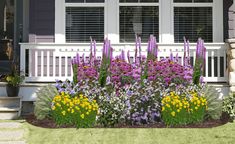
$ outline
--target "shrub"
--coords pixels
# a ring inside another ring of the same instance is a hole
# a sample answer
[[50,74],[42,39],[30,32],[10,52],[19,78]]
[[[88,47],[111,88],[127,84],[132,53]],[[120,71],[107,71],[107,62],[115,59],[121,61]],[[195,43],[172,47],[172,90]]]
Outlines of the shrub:
[[207,118],[216,119],[220,119],[220,118],[222,114],[222,107],[223,103],[222,99],[219,98],[219,94],[213,87],[205,85],[206,86],[203,86],[202,90],[208,103],[208,107],[206,116]]
[[51,116],[51,103],[55,95],[59,94],[58,93],[57,89],[52,85],[47,85],[49,86],[45,86],[40,89],[37,93],[37,98],[35,103],[34,114],[35,115],[37,119],[41,120],[46,118],[50,118]]
[[179,95],[173,91],[168,95],[164,96],[161,102],[162,104],[162,118],[165,124],[168,125],[172,126],[177,125],[186,125],[186,124],[202,122],[204,119],[207,107],[207,103],[206,99],[202,96],[198,95],[198,93],[191,91],[189,96],[185,95]]
[[223,104],[223,112],[227,113],[233,121],[234,119],[235,121],[235,93],[232,94],[232,92],[229,96],[224,99]]
[[98,106],[95,100],[89,101],[87,97],[86,97],[81,94],[79,96],[71,97],[70,95],[63,92],[59,95],[56,95],[53,100],[52,103],[52,107],[51,105],[53,119],[54,119],[57,125],[73,125],[79,128],[84,127],[82,128],[90,127],[94,125],[96,119],[96,115],[98,110]]

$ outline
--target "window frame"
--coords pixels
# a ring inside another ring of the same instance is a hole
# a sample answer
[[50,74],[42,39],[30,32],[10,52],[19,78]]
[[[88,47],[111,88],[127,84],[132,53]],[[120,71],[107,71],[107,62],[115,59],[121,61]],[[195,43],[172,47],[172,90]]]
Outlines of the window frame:
[[107,0],[103,3],[65,3],[65,0],[56,0],[55,3],[55,43],[66,43],[65,31],[66,27],[66,14],[65,10],[66,6],[77,7],[98,7],[96,6],[104,7],[104,38],[107,37],[111,40],[113,44],[120,44],[119,23],[119,10],[120,6],[158,6],[159,12],[159,43],[166,44],[175,43],[174,40],[174,7],[212,7],[212,21],[213,19],[212,25],[213,39],[212,43],[219,43],[224,42],[223,9],[223,0],[213,0],[213,2],[205,3],[176,3],[172,0],[161,0],[157,3],[143,3],[145,2],[137,3],[122,3],[117,0]]

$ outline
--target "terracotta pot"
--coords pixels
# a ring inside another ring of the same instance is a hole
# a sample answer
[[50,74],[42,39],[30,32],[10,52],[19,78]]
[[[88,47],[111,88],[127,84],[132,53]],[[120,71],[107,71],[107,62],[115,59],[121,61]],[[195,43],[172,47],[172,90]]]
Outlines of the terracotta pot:
[[6,88],[7,93],[8,97],[17,97],[19,92],[20,87],[19,86],[7,85]]

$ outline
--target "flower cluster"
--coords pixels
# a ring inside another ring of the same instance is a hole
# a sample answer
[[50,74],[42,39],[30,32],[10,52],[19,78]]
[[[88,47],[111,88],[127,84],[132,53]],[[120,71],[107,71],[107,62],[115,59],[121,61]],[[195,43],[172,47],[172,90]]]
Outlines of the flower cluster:
[[199,96],[198,93],[197,93],[193,91],[189,92],[190,96],[189,97],[185,95],[179,95],[173,91],[174,92],[170,92],[170,94],[163,97],[162,101],[161,99],[162,109],[162,118],[164,122],[168,125],[184,125],[186,124],[199,122],[203,121],[207,108],[207,101],[203,96]]
[[122,85],[126,83],[130,83],[133,79],[132,78],[132,68],[131,64],[128,63],[122,60],[117,58],[118,59],[114,59],[111,64],[110,69],[111,82],[115,83],[115,84],[119,85],[123,84]]
[[193,71],[191,67],[185,67],[176,62],[172,61],[169,59],[162,59],[161,61],[157,62],[149,62],[149,65],[153,67],[153,66],[155,67],[155,71],[151,71],[151,74],[155,72],[155,73],[156,74],[151,76],[155,79],[153,76],[157,77],[162,78],[163,81],[167,84],[174,83],[179,84],[186,83],[184,84],[189,84],[192,80],[192,75]]
[[91,101],[88,100],[88,98],[82,95],[76,96],[73,98],[68,94],[63,92],[62,91],[60,95],[56,95],[53,100],[52,103],[51,110],[52,108],[52,115],[56,123],[59,125],[67,124],[68,125],[75,125],[77,128],[82,127],[89,127],[93,125],[95,121],[97,112],[98,112],[98,106],[95,100]]
[[130,86],[127,92],[128,97],[127,106],[128,104],[129,114],[128,121],[133,125],[137,125],[154,123],[155,122],[160,121],[160,98],[163,90],[164,92],[165,90],[164,84],[160,83],[160,81],[154,81],[156,82],[145,80],[144,79],[144,84],[142,85],[136,82],[136,83]]
[[105,87],[102,89],[97,101],[99,106],[99,112],[97,122],[101,125],[107,127],[113,126],[117,124],[122,124],[126,122],[126,118],[128,117],[128,106],[126,102],[128,101],[128,97],[126,94],[124,89],[117,89],[114,87]]

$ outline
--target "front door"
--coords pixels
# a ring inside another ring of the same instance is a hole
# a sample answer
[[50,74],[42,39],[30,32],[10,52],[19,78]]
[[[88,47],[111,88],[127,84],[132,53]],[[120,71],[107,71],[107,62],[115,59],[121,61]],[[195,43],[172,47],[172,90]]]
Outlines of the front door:
[[0,74],[8,73],[10,70],[10,63],[13,59],[14,51],[13,40],[14,42],[14,30],[15,4],[14,0],[0,0]]

